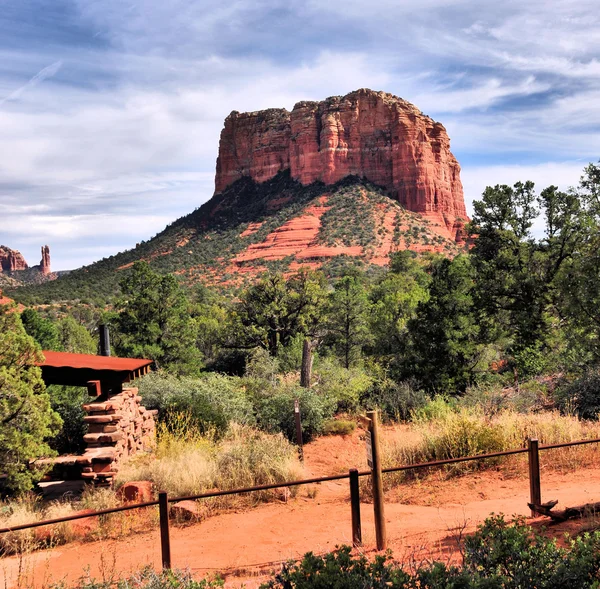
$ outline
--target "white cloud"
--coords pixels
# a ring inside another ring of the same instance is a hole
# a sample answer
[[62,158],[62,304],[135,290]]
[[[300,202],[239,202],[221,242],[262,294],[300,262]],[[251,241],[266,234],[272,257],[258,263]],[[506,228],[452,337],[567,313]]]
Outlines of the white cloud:
[[576,161],[554,162],[530,165],[497,165],[468,167],[462,170],[461,175],[464,190],[468,213],[472,215],[472,202],[479,199],[487,186],[494,186],[498,184],[506,184],[511,186],[520,181],[524,182],[530,180],[534,182],[538,191],[553,184],[563,191],[578,184],[584,168],[590,161]]
[[[320,99],[364,86],[394,92],[445,124],[452,140],[452,147],[463,166],[463,178],[468,199],[478,196],[487,184],[508,183],[529,177],[546,184],[573,177],[568,183],[576,183],[584,165],[600,155],[600,21],[595,0],[539,0],[487,3],[474,0],[338,0],[291,3],[280,0],[237,0],[224,4],[216,0],[139,1],[132,3],[110,0],[100,3],[75,0],[78,11],[71,16],[89,38],[30,48],[32,39],[23,38],[20,50],[0,44],[0,205],[0,238],[36,260],[40,243],[52,240],[54,265],[65,268],[106,255],[154,234],[166,223],[194,209],[212,195],[215,162],[223,119],[230,112],[292,106],[301,99]],[[116,228],[124,238],[97,232],[96,227]],[[525,154],[528,165],[504,165]]]

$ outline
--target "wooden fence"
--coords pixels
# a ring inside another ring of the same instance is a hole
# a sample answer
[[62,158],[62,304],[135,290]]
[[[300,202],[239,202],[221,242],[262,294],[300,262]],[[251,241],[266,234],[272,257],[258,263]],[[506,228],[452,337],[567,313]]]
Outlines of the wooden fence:
[[[537,439],[528,439],[527,447],[505,451],[385,468],[379,468],[376,464],[374,469],[363,471],[351,468],[347,474],[342,474],[220,491],[216,491],[180,497],[170,497],[162,490],[158,495],[158,500],[124,505],[118,507],[82,514],[68,516],[8,527],[0,528],[0,533],[6,533],[87,518],[155,506],[159,505],[162,565],[164,569],[171,569],[171,555],[169,521],[169,504],[185,500],[196,500],[229,495],[326,482],[338,480],[349,479],[352,522],[352,535],[354,546],[361,545],[362,538],[360,511],[359,477],[370,476],[375,480],[379,469],[379,475],[387,473],[437,467],[464,462],[485,460],[519,454],[528,454],[530,493],[530,503],[537,505],[541,504],[541,490],[539,452],[547,450],[590,444],[600,442],[600,438],[540,446]],[[378,550],[386,547],[385,528],[379,528],[377,505],[374,500]]]

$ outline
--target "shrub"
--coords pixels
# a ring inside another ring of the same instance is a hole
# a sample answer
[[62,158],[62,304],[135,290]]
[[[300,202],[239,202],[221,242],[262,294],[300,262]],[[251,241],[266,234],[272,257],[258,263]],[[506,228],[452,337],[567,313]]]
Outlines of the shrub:
[[389,555],[382,556],[378,555],[372,563],[363,555],[356,557],[351,556],[351,547],[343,546],[336,551],[320,556],[310,553],[306,554],[300,563],[296,564],[290,563],[284,566],[281,572],[268,582],[262,585],[260,589],[327,589],[334,587],[339,589],[372,588],[404,587],[410,577],[403,571],[393,565]]
[[312,389],[307,389],[281,383],[276,388],[255,394],[254,401],[257,421],[260,428],[272,433],[281,432],[289,441],[295,441],[295,424],[294,403],[297,398],[299,400],[303,437],[304,442],[309,441],[322,432],[324,420],[334,415],[335,404],[329,399]]
[[[117,477],[117,486],[129,480],[151,480],[157,488],[166,490],[173,496],[200,494],[214,488],[227,489],[280,482],[301,478],[301,469],[295,448],[280,434],[273,435],[258,431],[247,426],[232,425],[223,437],[218,439],[197,429],[191,418],[182,416],[177,429],[168,429],[165,424],[160,425],[155,456],[134,456],[123,464]],[[251,493],[244,501],[253,503],[273,497],[273,492]],[[226,506],[239,501],[241,497],[232,496],[220,498],[211,503]]]
[[557,392],[557,396],[559,403],[563,410],[575,411],[578,416],[585,419],[598,419],[600,412],[600,371],[597,367],[588,370],[580,377],[572,382],[562,386]]
[[321,360],[315,370],[315,388],[334,405],[335,412],[346,411],[355,411],[359,408],[361,399],[371,387],[373,380],[365,371],[357,367],[346,369],[330,359]]
[[396,382],[385,375],[383,378],[375,380],[372,386],[365,396],[361,400],[361,405],[368,407],[379,408],[383,419],[386,420],[408,420],[412,414],[425,406],[431,398],[423,390],[415,386],[415,384],[409,381]]
[[49,441],[49,445],[60,454],[82,454],[86,446],[83,437],[88,431],[87,425],[84,421],[85,414],[82,405],[90,400],[86,389],[81,387],[51,386],[47,389],[49,394],[52,408],[62,419],[62,426],[60,432]]
[[206,373],[197,378],[184,377],[180,378],[160,373],[153,373],[139,380],[139,388],[145,407],[159,410],[159,418],[164,420],[169,412],[188,413],[201,431],[208,431],[215,427],[218,432],[225,432],[231,421],[245,425],[254,425],[253,409],[240,379],[215,373]]
[[325,435],[348,435],[354,432],[356,428],[356,423],[347,420],[329,419],[324,422],[323,427],[322,433]]
[[454,413],[455,403],[448,397],[440,395],[436,395],[435,397],[420,407],[414,410],[411,414],[412,419],[416,422],[424,422],[444,420]]
[[389,555],[377,556],[372,563],[363,556],[352,557],[350,547],[344,546],[331,553],[319,557],[310,552],[297,564],[289,563],[268,582],[262,585],[260,589],[314,589],[335,587],[341,589],[397,587],[407,589],[521,589],[539,587],[550,589],[573,587],[578,589],[597,588],[600,565],[600,533],[587,534],[569,542],[566,548],[559,547],[556,542],[536,534],[520,520],[508,524],[501,515],[486,520],[471,537],[467,538],[464,549],[464,563],[460,566],[450,566],[437,562],[420,567],[411,574],[404,571]]

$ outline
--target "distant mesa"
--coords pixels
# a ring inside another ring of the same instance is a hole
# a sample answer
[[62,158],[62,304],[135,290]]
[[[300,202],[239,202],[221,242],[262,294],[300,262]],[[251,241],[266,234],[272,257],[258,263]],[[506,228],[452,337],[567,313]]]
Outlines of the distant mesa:
[[440,222],[457,241],[462,241],[464,223],[467,219],[459,164],[450,150],[450,141],[444,126],[425,115],[414,105],[389,93],[361,89],[342,96],[335,96],[319,102],[305,101],[297,103],[291,112],[283,108],[244,113],[234,111],[227,117],[221,134],[214,189],[219,193],[240,178],[249,177],[260,183],[275,177],[280,171],[289,170],[292,178],[305,186],[317,181],[330,185],[348,176],[355,175],[381,187],[409,211],[419,213],[434,222]]

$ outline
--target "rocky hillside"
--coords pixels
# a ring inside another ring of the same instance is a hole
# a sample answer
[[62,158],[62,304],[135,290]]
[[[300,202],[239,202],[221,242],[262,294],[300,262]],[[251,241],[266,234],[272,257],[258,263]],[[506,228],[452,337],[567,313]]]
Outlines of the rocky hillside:
[[320,267],[332,275],[347,260],[366,265],[382,266],[388,263],[390,253],[397,250],[436,251],[453,256],[464,247],[463,224],[467,220],[457,161],[449,150],[449,140],[443,126],[425,116],[409,103],[385,93],[360,90],[343,97],[334,97],[321,102],[299,102],[291,113],[282,109],[241,114],[233,112],[226,120],[221,136],[213,198],[191,214],[176,221],[153,239],[127,251],[72,272],[49,284],[10,290],[12,296],[27,303],[80,299],[107,301],[116,293],[118,282],[136,260],[145,260],[158,270],[177,274],[186,285],[202,282],[225,286],[241,286],[269,267],[291,272],[301,266]]
[[21,253],[6,246],[0,245],[0,287],[11,287],[13,288],[27,284],[40,283],[57,277],[51,272],[50,253],[49,247],[46,245],[41,247],[41,260],[39,265],[31,267],[29,266]]

